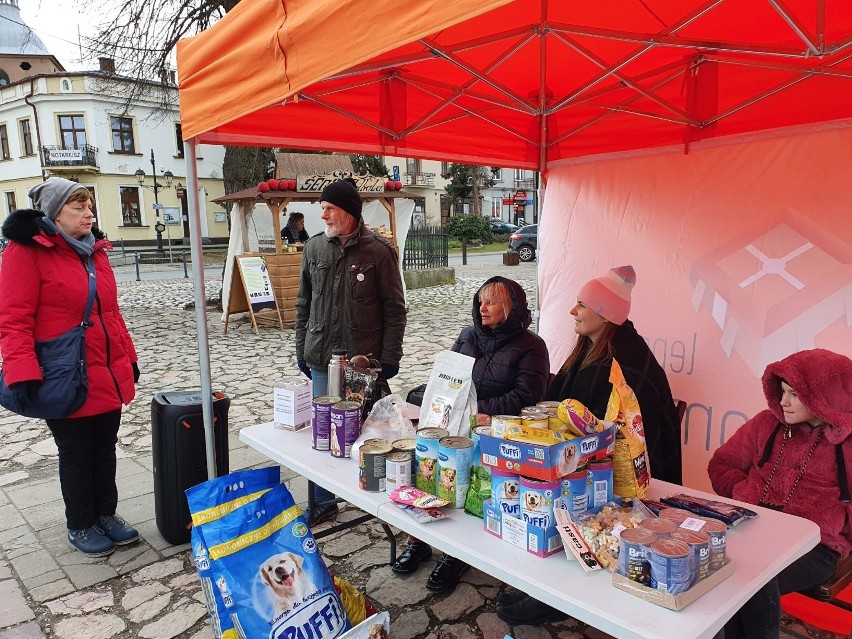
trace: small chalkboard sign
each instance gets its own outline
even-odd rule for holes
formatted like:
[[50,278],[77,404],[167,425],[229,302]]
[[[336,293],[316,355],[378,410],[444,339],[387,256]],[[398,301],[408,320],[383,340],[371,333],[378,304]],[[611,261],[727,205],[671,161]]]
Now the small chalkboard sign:
[[[233,271],[228,307],[225,322],[226,333],[230,314],[249,311],[254,333],[258,334],[257,324],[258,320],[276,322],[283,331],[283,322],[265,260],[262,256],[245,256],[236,256],[236,267]],[[239,287],[236,283],[239,278]]]

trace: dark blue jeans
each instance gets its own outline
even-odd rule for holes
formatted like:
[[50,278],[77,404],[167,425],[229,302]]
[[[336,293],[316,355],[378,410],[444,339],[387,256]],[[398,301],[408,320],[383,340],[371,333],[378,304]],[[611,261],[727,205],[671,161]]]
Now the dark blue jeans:
[[827,581],[835,571],[839,557],[837,553],[821,544],[790,565],[746,602],[742,607],[724,627],[724,639],[778,639],[780,632],[781,595],[797,592],[815,587]]
[[58,448],[60,486],[65,506],[67,529],[83,529],[97,524],[99,515],[115,515],[118,497],[116,482],[116,445],[121,416],[120,409],[110,412],[82,418],[46,420]]

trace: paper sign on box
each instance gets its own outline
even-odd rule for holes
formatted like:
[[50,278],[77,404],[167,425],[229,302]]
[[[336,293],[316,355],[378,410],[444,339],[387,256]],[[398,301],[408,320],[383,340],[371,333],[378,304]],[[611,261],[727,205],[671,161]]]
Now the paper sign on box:
[[298,378],[287,378],[276,383],[273,392],[274,402],[274,420],[276,427],[292,430],[299,430],[308,426],[311,419],[311,386],[309,381]]

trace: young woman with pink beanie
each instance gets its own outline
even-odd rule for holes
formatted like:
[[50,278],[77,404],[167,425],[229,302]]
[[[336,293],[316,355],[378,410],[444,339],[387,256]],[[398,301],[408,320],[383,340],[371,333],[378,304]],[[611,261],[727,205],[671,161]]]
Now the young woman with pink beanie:
[[[636,275],[633,267],[628,265],[610,269],[604,276],[593,279],[583,285],[577,294],[577,304],[571,309],[577,340],[573,349],[557,374],[551,381],[545,395],[546,400],[559,401],[570,398],[580,400],[599,420],[604,417],[612,386],[609,380],[612,359],[617,360],[628,383],[636,394],[642,414],[652,477],[677,484],[682,482],[680,425],[667,377],[645,341],[638,333],[628,318]],[[513,625],[537,624],[566,618],[563,613],[518,591],[511,591],[498,598],[497,614],[504,621]]]

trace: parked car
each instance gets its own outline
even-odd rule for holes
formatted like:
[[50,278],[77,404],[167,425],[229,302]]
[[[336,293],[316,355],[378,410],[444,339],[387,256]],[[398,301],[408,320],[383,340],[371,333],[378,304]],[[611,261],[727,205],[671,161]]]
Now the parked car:
[[519,255],[519,261],[528,262],[534,260],[536,256],[537,246],[537,224],[523,226],[510,235],[508,248],[516,251]]
[[506,222],[498,221],[491,221],[491,232],[495,234],[509,234],[515,232],[519,227],[517,225]]

